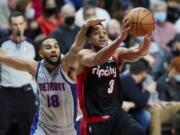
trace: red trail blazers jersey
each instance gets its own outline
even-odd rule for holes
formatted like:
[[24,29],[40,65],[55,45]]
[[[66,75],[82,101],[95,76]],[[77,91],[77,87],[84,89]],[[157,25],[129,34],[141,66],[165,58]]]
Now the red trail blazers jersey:
[[120,108],[122,104],[122,93],[120,83],[119,71],[117,65],[116,59],[115,58],[111,58],[104,63],[104,64],[92,67],[89,68],[77,76],[77,84],[78,94],[80,101],[80,106],[82,110],[84,117],[99,116],[109,115],[114,113],[115,111],[116,113],[117,108]]

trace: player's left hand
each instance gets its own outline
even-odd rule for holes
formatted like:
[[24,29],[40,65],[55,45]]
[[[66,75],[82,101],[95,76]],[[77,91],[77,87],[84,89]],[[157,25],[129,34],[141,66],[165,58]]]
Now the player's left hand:
[[151,32],[147,34],[144,36],[144,39],[149,40],[153,39],[152,38],[152,33],[154,32]]
[[153,31],[146,34],[144,37],[145,38],[148,40],[151,40],[152,38],[153,32],[154,32],[156,28],[156,24],[158,23],[155,23],[153,27]]
[[122,41],[126,39],[127,36],[129,31],[131,28],[129,25],[129,21],[127,17],[128,16],[125,16],[122,23],[122,28],[121,37]]

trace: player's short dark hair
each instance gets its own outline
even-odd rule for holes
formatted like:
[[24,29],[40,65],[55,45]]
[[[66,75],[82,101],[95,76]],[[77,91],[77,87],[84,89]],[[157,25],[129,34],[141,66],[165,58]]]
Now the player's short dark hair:
[[39,49],[41,49],[43,45],[43,42],[48,39],[54,39],[58,42],[58,46],[60,46],[59,43],[58,39],[51,35],[49,36],[48,36],[43,39],[39,42]]
[[180,135],[180,111],[178,111],[174,117],[173,120],[173,128],[175,129],[176,135]]
[[90,36],[92,32],[95,27],[95,26],[99,25],[103,26],[102,23],[100,23],[94,26],[90,26],[87,31],[86,36],[89,37],[90,37]]
[[135,75],[143,72],[149,72],[150,68],[150,66],[148,62],[148,61],[143,58],[139,59],[138,61],[130,63],[130,73],[135,74]]
[[9,24],[11,24],[11,20],[12,21],[11,19],[14,17],[18,17],[21,16],[25,19],[24,15],[22,15],[24,14],[18,11],[15,11],[11,13],[9,17]]

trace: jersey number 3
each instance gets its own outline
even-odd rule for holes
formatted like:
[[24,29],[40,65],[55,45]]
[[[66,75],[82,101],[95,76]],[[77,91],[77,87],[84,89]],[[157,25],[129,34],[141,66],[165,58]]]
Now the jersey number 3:
[[59,100],[59,99],[58,95],[50,95],[52,96],[48,95],[47,94],[48,107],[58,107],[60,105]]
[[113,92],[114,86],[114,80],[111,80],[109,83],[108,94],[111,94]]

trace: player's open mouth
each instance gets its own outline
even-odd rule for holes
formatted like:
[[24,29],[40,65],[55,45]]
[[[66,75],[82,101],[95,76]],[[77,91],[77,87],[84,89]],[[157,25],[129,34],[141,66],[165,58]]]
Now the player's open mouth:
[[99,40],[99,43],[103,44],[106,43],[106,40]]
[[53,60],[57,60],[58,56],[56,55],[51,55],[51,57],[49,57]]

